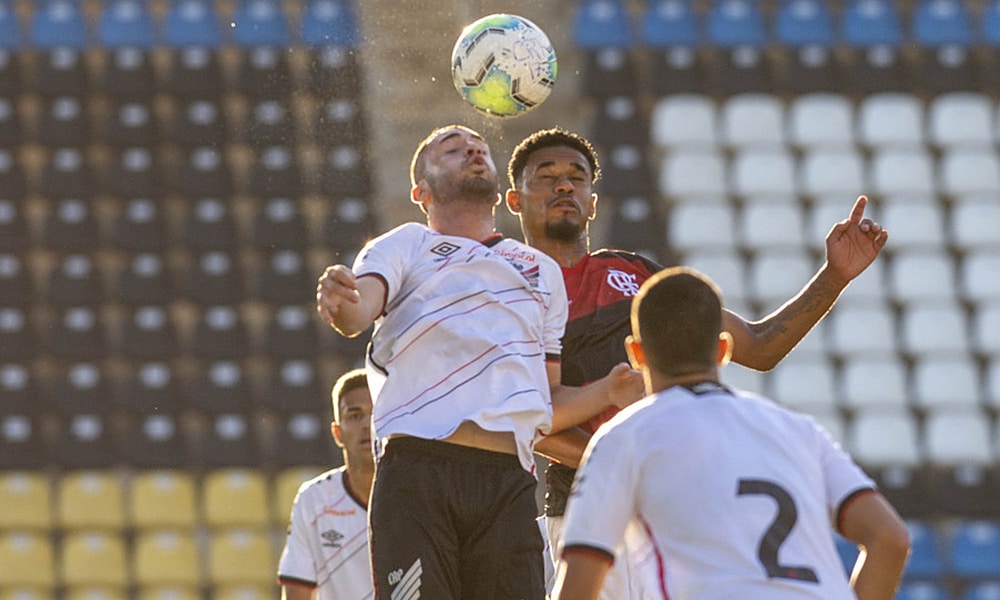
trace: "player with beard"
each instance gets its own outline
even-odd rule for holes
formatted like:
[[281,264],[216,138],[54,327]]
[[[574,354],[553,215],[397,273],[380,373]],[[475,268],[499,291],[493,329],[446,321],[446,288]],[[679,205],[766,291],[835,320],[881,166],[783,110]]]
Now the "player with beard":
[[440,599],[543,599],[542,540],[535,519],[534,439],[539,435],[567,428],[615,406],[627,405],[642,395],[641,377],[624,363],[585,389],[561,386],[560,350],[568,308],[559,265],[540,251],[495,233],[494,210],[500,199],[497,172],[485,139],[469,128],[453,125],[434,130],[416,149],[411,165],[411,198],[427,215],[427,225],[407,222],[365,245],[353,266],[328,266],[317,287],[317,310],[324,320],[344,336],[354,336],[376,322],[365,363],[373,401],[373,440],[378,464],[369,507],[370,549],[377,597],[422,597]]
[[[519,217],[526,243],[542,251],[561,265],[571,306],[562,351],[562,384],[578,387],[600,379],[617,363],[626,359],[624,340],[630,332],[630,305],[643,282],[663,267],[639,255],[621,250],[589,251],[589,223],[596,215],[597,194],[592,191],[600,176],[599,160],[590,142],[578,135],[556,128],[533,133],[516,147],[508,164],[509,189],[505,198],[510,211]],[[761,321],[753,322],[724,309],[723,326],[734,338],[733,361],[756,370],[771,370],[831,308],[842,290],[876,258],[889,234],[863,215],[867,200],[863,196],[856,201],[848,219],[834,225],[826,239],[826,262],[800,293]],[[543,439],[536,451],[556,460],[546,469],[546,523],[551,551],[557,554],[562,535],[562,519],[575,471],[591,433],[618,411],[613,407],[579,427]],[[602,599],[638,598],[625,561],[618,561],[605,580]]]

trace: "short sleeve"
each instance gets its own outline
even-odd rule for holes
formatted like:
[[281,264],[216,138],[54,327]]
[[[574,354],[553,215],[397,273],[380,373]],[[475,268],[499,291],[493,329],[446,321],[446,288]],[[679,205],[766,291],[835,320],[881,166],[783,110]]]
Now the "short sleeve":
[[293,581],[298,584],[316,587],[317,572],[309,541],[310,525],[306,516],[302,500],[305,483],[295,498],[291,512],[290,524],[286,539],[286,543],[279,560],[278,573],[279,582],[284,581]]
[[561,356],[562,342],[568,317],[568,299],[564,281],[560,269],[557,267],[553,269],[547,269],[549,289],[551,289],[550,301],[545,314],[544,335],[544,353],[551,358]]

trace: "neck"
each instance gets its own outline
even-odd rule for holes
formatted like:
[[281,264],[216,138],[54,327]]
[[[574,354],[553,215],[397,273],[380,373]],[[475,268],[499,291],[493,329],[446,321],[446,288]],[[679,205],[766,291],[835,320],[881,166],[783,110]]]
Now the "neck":
[[585,258],[589,251],[589,238],[585,230],[578,238],[572,241],[567,241],[550,238],[543,236],[535,237],[525,233],[526,244],[540,250],[555,260],[562,268],[570,268],[574,267]]
[[345,451],[344,456],[345,467],[348,477],[348,486],[353,495],[367,506],[374,476],[374,463],[369,459],[352,460]]
[[655,393],[680,385],[689,385],[707,381],[719,383],[718,368],[707,369],[688,373],[670,375],[653,370],[646,369],[646,380],[647,392],[651,394]]
[[487,239],[495,233],[494,207],[490,205],[463,203],[457,202],[449,204],[446,210],[435,210],[431,209],[428,213],[427,224],[433,230],[441,234],[464,237],[480,241]]

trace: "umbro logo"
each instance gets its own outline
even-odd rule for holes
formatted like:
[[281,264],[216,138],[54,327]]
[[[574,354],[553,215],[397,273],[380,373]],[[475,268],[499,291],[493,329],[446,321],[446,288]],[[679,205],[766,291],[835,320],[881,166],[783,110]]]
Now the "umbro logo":
[[445,257],[449,256],[461,248],[457,245],[446,241],[438,244],[430,249],[431,252],[440,256]]
[[320,533],[324,541],[323,544],[324,547],[341,547],[340,540],[342,540],[344,536],[335,530],[327,530]]

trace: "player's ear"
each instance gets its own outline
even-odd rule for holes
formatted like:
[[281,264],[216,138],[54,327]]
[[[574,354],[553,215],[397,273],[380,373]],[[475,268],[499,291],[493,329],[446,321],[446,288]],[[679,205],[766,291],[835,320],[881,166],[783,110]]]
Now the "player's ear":
[[598,194],[592,192],[591,199],[590,214],[587,220],[592,220],[596,218],[597,214],[597,208]]
[[520,214],[521,210],[520,197],[518,192],[514,189],[508,189],[506,193],[506,204],[509,212],[515,215]]
[[718,366],[724,366],[728,364],[731,358],[734,342],[732,335],[727,331],[722,331],[719,335],[719,343],[716,361]]
[[342,439],[342,435],[340,426],[336,422],[331,422],[331,433],[338,447],[344,448],[344,444]]
[[426,180],[420,179],[411,189],[411,202],[418,205],[422,211],[426,214],[427,210],[425,202],[430,196],[430,190]]
[[646,357],[641,343],[635,339],[632,335],[628,335],[625,340],[625,347],[631,366],[636,369],[641,369],[646,363]]

